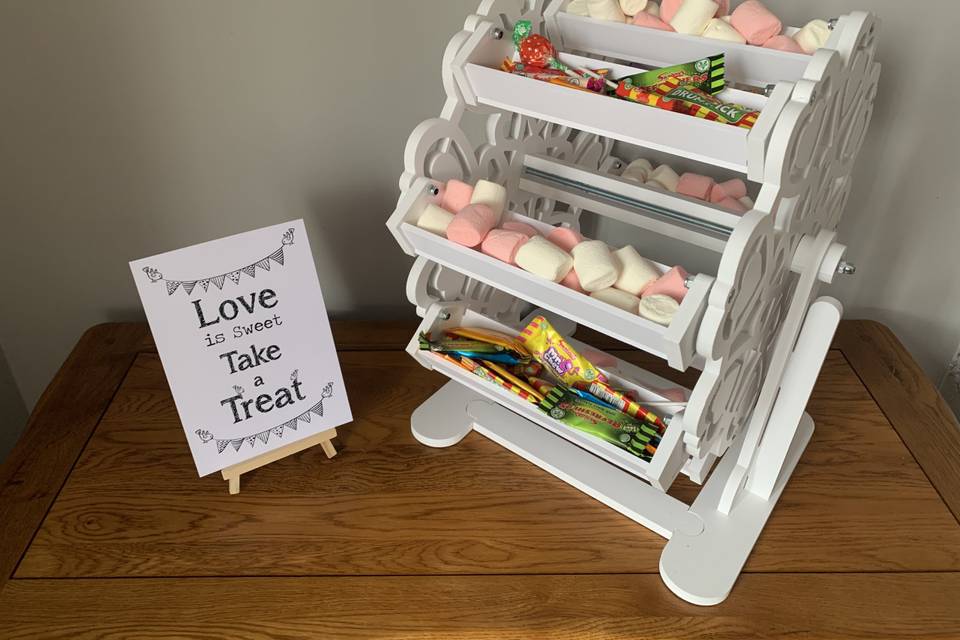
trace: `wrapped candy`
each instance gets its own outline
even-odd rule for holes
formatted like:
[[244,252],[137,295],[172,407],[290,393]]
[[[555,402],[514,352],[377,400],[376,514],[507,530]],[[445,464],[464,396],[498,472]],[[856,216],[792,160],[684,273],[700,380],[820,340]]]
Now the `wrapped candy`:
[[601,74],[584,69],[572,68],[559,60],[557,50],[549,39],[539,34],[533,32],[532,23],[528,20],[519,20],[514,27],[513,39],[519,56],[522,63],[528,66],[559,70],[570,76],[577,77],[592,77],[600,80],[612,88],[616,86],[615,83],[605,80]]
[[675,101],[633,85],[627,81],[620,81],[615,92],[617,96],[629,101],[647,105],[670,111],[674,111],[677,104]]
[[515,62],[506,58],[501,66],[502,70],[512,74],[580,90],[600,93],[604,92],[604,82],[600,79],[582,75],[572,76],[556,69],[535,67],[519,62]]
[[620,79],[635,86],[643,88],[654,87],[663,83],[669,78],[677,80],[680,85],[692,85],[713,95],[725,89],[725,55],[721,53],[707,58],[680,64],[669,67],[654,69]]
[[681,110],[693,116],[749,129],[755,125],[759,116],[759,112],[733,103],[726,103],[694,86],[681,86],[675,78],[668,78],[665,82],[657,86],[656,91],[666,98],[677,101]]

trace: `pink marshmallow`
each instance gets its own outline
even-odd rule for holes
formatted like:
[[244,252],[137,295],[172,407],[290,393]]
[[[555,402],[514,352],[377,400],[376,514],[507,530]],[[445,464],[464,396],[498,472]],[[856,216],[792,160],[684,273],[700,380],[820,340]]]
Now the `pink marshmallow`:
[[519,249],[529,238],[521,232],[499,229],[491,229],[482,242],[481,246],[481,250],[484,254],[488,255],[508,264],[514,264],[516,255]]
[[473,187],[470,185],[459,180],[452,179],[447,182],[443,191],[443,199],[440,205],[449,212],[456,214],[469,205],[473,194]]
[[528,238],[539,235],[538,231],[535,228],[528,224],[516,221],[507,221],[500,226],[504,230],[515,231],[526,235]]
[[762,45],[775,36],[781,33],[783,26],[780,20],[759,0],[747,0],[734,10],[731,16],[731,24],[751,45]]
[[558,283],[580,293],[586,293],[582,287],[578,276],[572,268],[567,275]]
[[677,186],[677,193],[683,195],[701,200],[708,200],[715,184],[712,178],[693,173],[687,172],[682,175]]
[[718,185],[726,195],[731,198],[738,199],[747,196],[747,185],[742,179],[736,178],[718,184]]
[[739,199],[747,195],[747,188],[745,182],[740,179],[732,179],[722,183],[717,183],[711,192],[710,197],[710,202],[716,204],[727,198]]
[[497,215],[489,206],[477,204],[464,207],[454,217],[447,229],[447,239],[467,247],[475,247],[481,244],[484,239],[497,222]]
[[557,227],[547,236],[547,240],[567,252],[570,253],[574,247],[581,243],[584,239],[582,235],[575,230],[565,227]]
[[640,11],[633,19],[632,24],[643,27],[674,32],[674,28],[669,24],[665,22],[660,18],[656,17],[645,11]]
[[653,295],[667,295],[681,304],[688,291],[685,282],[689,275],[681,266],[677,266],[671,269],[657,280],[646,287],[642,293],[643,297],[647,297]]
[[679,8],[683,4],[683,0],[662,0],[660,7],[660,19],[665,22],[671,22]]
[[795,53],[805,53],[798,43],[791,37],[786,35],[785,35],[777,35],[767,40],[762,47]]
[[735,213],[742,214],[748,211],[747,207],[739,200],[729,197],[727,197],[717,203],[719,207],[723,208]]

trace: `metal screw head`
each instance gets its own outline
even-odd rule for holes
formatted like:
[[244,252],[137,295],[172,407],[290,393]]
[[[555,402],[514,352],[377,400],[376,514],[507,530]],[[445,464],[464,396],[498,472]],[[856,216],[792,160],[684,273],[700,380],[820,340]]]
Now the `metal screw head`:
[[491,33],[492,37],[496,40],[500,40],[502,39],[504,35],[504,31],[502,29],[498,28],[494,28],[492,32]]
[[764,89],[764,94],[766,97],[770,97],[775,89],[777,85],[775,84],[767,84],[765,88]]
[[844,275],[851,275],[855,274],[857,269],[855,265],[841,260],[837,268],[837,273]]
[[827,22],[828,27],[831,31],[835,29],[839,22],[839,18],[830,18]]
[[440,191],[438,187],[434,185],[430,185],[427,189],[428,193],[432,196],[436,196],[439,195]]
[[616,169],[620,169],[623,166],[621,161],[618,160],[614,162],[614,166]]
[[693,276],[689,276],[691,277],[687,277],[684,281],[684,284],[685,288],[689,289],[693,286],[695,279]]
[[440,319],[445,321],[450,319],[452,315],[448,312],[441,312],[439,315]]

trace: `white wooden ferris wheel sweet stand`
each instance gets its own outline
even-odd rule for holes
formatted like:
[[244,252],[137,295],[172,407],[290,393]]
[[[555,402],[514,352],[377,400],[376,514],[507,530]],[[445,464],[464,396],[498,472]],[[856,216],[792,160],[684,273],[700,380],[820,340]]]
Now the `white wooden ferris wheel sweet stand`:
[[[412,414],[412,433],[425,445],[446,448],[475,430],[667,539],[659,569],[665,584],[682,599],[705,606],[725,600],[814,430],[804,410],[843,311],[838,301],[817,295],[820,286],[853,269],[843,261],[845,247],[836,241],[836,228],[850,191],[852,167],[867,131],[880,71],[875,59],[878,20],[860,11],[835,19],[828,46],[809,56],[652,30],[566,14],[567,0],[485,0],[451,41],[443,58],[443,81],[448,97],[440,116],[418,125],[407,144],[399,204],[387,225],[405,252],[416,257],[406,292],[422,318],[421,332],[463,325],[518,332],[531,310],[545,310],[566,335],[582,324],[666,360],[672,368],[703,370],[691,391],[621,360],[602,368],[616,384],[633,390],[671,419],[654,458],[649,463],[556,422],[526,402],[424,351],[413,336],[408,351],[425,366],[452,379]],[[584,210],[720,254],[716,276],[700,274],[689,280],[689,292],[671,326],[665,328],[417,228],[414,223],[439,186],[449,178],[494,180],[508,186],[510,215],[541,228],[563,223],[576,227]],[[514,53],[510,34],[517,19],[527,19],[581,66],[612,67],[614,61],[652,69],[725,52],[729,80],[768,89],[764,95],[728,90],[727,99],[763,109],[755,128],[748,130],[572,90],[502,72],[499,64]],[[617,141],[742,175],[759,187],[755,208],[742,216],[617,177],[625,163],[614,154]],[[666,493],[680,472],[704,486],[689,506]],[[477,145],[466,133],[464,120],[478,114],[486,119],[485,139]]]

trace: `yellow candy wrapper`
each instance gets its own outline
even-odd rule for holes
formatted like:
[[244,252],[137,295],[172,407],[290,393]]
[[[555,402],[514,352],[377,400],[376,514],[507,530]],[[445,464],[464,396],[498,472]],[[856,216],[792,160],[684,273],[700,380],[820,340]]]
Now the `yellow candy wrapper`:
[[593,364],[576,352],[543,316],[537,316],[520,332],[519,341],[544,368],[556,378],[568,386],[587,391],[594,382],[607,382],[606,377]]

